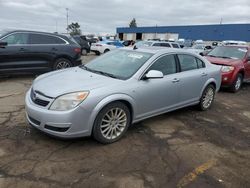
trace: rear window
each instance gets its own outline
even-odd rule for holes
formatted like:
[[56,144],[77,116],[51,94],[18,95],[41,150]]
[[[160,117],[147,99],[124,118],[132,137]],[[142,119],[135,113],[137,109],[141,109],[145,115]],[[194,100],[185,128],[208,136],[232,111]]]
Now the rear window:
[[179,48],[179,45],[174,43],[172,43],[173,48]]

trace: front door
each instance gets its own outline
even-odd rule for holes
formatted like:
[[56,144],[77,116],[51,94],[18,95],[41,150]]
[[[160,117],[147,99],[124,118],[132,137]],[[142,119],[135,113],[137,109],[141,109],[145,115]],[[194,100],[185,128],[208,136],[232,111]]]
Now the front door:
[[26,69],[28,65],[27,58],[29,52],[28,45],[28,35],[27,33],[23,33],[19,32],[21,33],[13,33],[4,37],[0,39],[0,41],[5,42],[7,42],[7,46],[0,48],[0,73],[6,73],[14,71],[19,70],[21,71]]
[[164,55],[155,61],[146,72],[153,70],[157,70],[162,72],[164,76],[163,78],[149,79],[144,80],[142,79],[136,84],[140,85],[135,90],[136,95],[134,96],[136,97],[135,101],[138,101],[137,105],[138,109],[138,116],[134,119],[142,119],[149,116],[158,114],[167,111],[167,110],[175,107],[178,102],[179,98],[179,81],[176,74],[177,68],[175,59],[175,55]]

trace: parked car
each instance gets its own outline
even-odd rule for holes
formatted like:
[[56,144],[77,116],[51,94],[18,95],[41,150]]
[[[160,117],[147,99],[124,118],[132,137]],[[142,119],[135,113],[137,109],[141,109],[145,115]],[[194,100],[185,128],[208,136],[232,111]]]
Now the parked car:
[[220,66],[213,65],[201,56],[181,50],[176,50],[171,48],[159,49],[150,48],[146,49],[140,48],[135,50],[123,48],[114,50],[99,57],[84,65],[66,70],[62,70],[45,74],[36,78],[26,95],[25,102],[28,122],[36,128],[44,132],[58,137],[67,138],[79,137],[92,135],[96,140],[102,143],[111,143],[117,141],[124,135],[130,124],[140,121],[147,118],[161,114],[184,107],[192,105],[198,105],[202,111],[210,108],[214,100],[215,92],[219,90],[221,81]]
[[247,45],[247,42],[243,41],[227,40],[223,41],[222,40],[222,45]]
[[88,39],[84,40],[84,38],[78,35],[74,35],[76,36],[72,36],[77,43],[81,46],[81,54],[83,55],[87,55],[87,53],[90,53],[90,46],[88,41],[86,40]]
[[244,81],[246,81],[250,80],[250,47],[248,46],[218,46],[210,52],[208,53],[206,57],[210,62],[214,64],[220,65],[222,66],[221,70],[222,74],[222,86],[226,87],[230,87],[231,91],[236,92],[240,89],[243,82]]
[[91,51],[95,52],[97,56],[98,55],[99,55],[110,51],[114,49],[124,47],[124,46],[121,42],[117,41],[110,41],[106,40],[108,41],[101,41],[97,43],[92,43],[91,47]]
[[157,41],[140,41],[136,43],[135,42],[135,46],[138,48],[139,47],[151,47],[149,46],[156,47],[161,47],[176,48],[181,48],[179,44],[177,42],[173,42]]
[[194,45],[190,48],[185,48],[188,50],[201,55],[205,55],[210,51],[214,48],[213,47],[209,45],[201,44],[196,44]]
[[75,43],[65,36],[49,33],[29,31],[13,31],[5,34],[0,37],[0,74],[21,73],[26,73],[43,72],[76,66],[81,64],[81,50],[80,46]]

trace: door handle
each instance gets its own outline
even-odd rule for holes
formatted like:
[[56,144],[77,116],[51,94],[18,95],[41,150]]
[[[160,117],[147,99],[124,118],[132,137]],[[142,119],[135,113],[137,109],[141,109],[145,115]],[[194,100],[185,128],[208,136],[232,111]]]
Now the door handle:
[[203,72],[201,75],[202,77],[207,76],[207,73]]
[[176,78],[175,78],[171,81],[174,83],[176,83],[180,81],[180,79]]
[[24,48],[20,48],[19,50],[20,52],[24,52],[28,51],[28,50]]
[[58,51],[58,49],[54,47],[51,49],[54,51]]

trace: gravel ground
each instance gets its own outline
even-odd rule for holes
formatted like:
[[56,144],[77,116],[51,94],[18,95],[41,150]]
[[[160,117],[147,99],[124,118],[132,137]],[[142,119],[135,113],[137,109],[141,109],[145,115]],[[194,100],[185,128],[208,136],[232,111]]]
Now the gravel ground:
[[[224,91],[219,92],[212,109],[206,112],[197,111],[194,106],[152,118],[131,126],[123,139],[111,145],[102,145],[96,142],[91,138],[86,138],[64,141],[50,137],[30,127],[25,119],[24,96],[35,76],[20,76],[0,79],[0,187],[6,188],[53,187],[108,187],[128,188],[173,187],[196,187],[200,188],[215,187],[250,187],[250,105],[249,101],[250,95],[250,84],[245,84],[240,92],[235,94]],[[85,63],[96,57],[92,54],[82,58]]]

